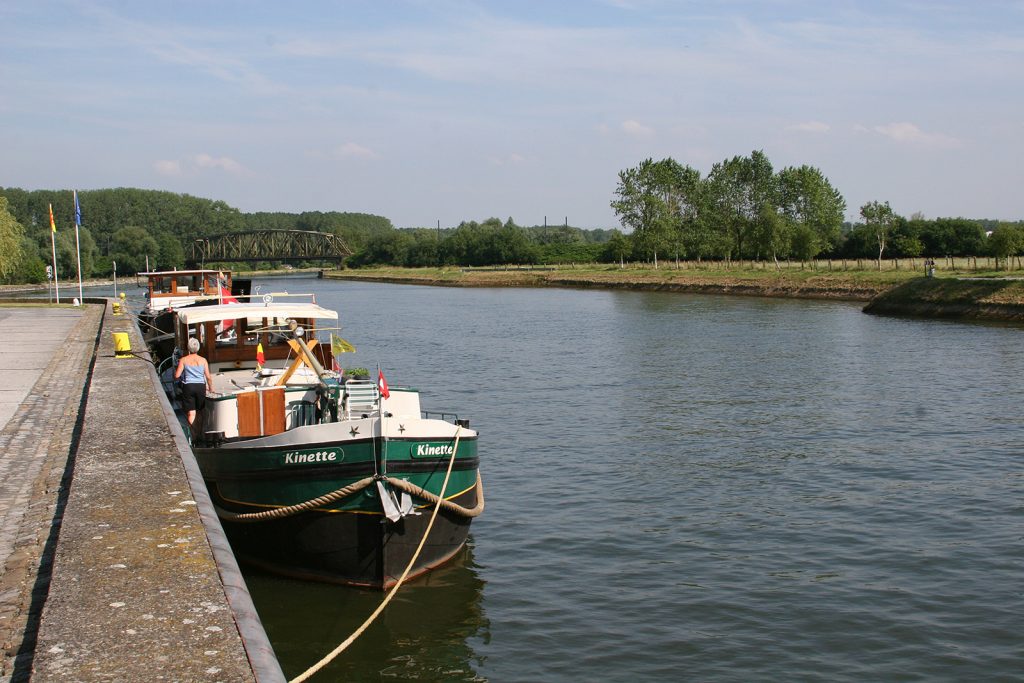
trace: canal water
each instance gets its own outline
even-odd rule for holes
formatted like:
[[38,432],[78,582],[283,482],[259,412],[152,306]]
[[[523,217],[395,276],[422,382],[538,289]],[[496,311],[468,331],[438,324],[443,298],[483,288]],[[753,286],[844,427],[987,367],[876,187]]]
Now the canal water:
[[[1022,328],[874,317],[860,313],[860,304],[614,291],[437,288],[296,278],[259,281],[262,291],[316,292],[320,304],[340,310],[342,335],[358,348],[343,364],[383,370],[390,384],[419,387],[425,408],[457,412],[478,429],[487,510],[473,525],[470,546],[457,561],[405,587],[380,620],[314,681],[782,681],[949,680],[1020,681],[1024,670],[1024,432],[1021,425]],[[347,637],[377,605],[382,594],[248,573],[249,587],[287,676],[297,675]]]

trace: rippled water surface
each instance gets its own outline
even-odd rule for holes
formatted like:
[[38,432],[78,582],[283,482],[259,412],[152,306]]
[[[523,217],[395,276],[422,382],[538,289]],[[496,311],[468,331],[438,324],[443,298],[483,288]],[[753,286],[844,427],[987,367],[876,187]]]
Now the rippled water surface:
[[[403,590],[382,619],[315,680],[617,681],[1022,680],[1024,668],[1024,520],[1020,378],[1024,372],[1020,328],[870,317],[856,304],[647,293],[528,289],[455,289],[291,279],[267,281],[263,290],[316,291],[320,303],[340,310],[345,335],[359,350],[345,365],[382,366],[390,383],[418,386],[425,408],[454,410],[478,427],[487,510],[473,525],[471,546],[458,561]],[[375,607],[381,594],[249,574],[250,588],[287,675],[295,676],[350,634]]]

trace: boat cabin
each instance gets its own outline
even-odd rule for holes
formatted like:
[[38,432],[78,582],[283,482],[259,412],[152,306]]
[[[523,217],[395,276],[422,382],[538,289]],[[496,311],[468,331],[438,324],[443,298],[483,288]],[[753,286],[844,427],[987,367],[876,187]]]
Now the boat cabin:
[[312,303],[270,301],[263,303],[243,303],[193,306],[177,310],[175,337],[176,347],[184,352],[189,337],[194,335],[200,342],[200,354],[206,358],[212,373],[242,369],[255,369],[258,363],[257,352],[262,345],[263,367],[280,369],[286,367],[297,355],[288,341],[293,337],[290,320],[296,322],[314,355],[324,368],[331,369],[333,358],[329,344],[315,344],[317,327],[332,326],[337,320],[337,313]]
[[138,274],[147,278],[147,297],[149,308],[155,311],[179,307],[203,298],[219,298],[232,292],[231,272],[219,270],[178,270],[174,271],[142,272]]

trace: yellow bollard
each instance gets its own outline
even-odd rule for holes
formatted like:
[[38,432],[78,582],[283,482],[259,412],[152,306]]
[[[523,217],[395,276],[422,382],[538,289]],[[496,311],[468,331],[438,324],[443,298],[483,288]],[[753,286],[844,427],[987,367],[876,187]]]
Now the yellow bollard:
[[114,332],[113,337],[115,349],[115,357],[120,358],[130,357],[133,355],[131,351],[130,341],[128,333],[118,332]]
[[119,299],[115,299],[112,303],[112,311],[114,315],[121,315],[127,312],[126,296],[124,292],[119,293]]

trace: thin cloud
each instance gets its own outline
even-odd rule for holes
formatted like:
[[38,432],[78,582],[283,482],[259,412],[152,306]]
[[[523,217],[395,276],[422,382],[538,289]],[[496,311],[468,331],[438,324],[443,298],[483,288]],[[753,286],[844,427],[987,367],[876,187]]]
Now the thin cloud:
[[787,126],[787,130],[810,133],[817,133],[817,134],[829,132],[831,129],[831,125],[818,121],[807,121]]
[[279,94],[287,89],[283,85],[273,82],[262,74],[246,60],[238,56],[241,51],[230,48],[214,48],[196,45],[204,39],[219,46],[223,43],[226,34],[208,31],[200,32],[162,23],[137,21],[92,4],[87,10],[100,24],[106,39],[115,44],[131,45],[165,63],[181,66],[204,73],[213,78],[223,82],[243,85],[259,94]]
[[526,159],[521,155],[517,153],[512,153],[503,157],[491,157],[489,160],[492,165],[499,166],[516,165],[524,163]]
[[158,160],[152,165],[158,174],[168,176],[194,175],[207,170],[222,171],[230,175],[247,175],[252,173],[237,161],[228,157],[215,157],[206,153],[201,153],[182,160]]
[[357,143],[349,141],[330,148],[320,148],[307,150],[306,154],[309,158],[337,160],[356,159],[368,160],[378,158],[380,155],[373,149]]
[[370,159],[375,158],[379,155],[370,148],[351,142],[346,142],[335,149],[335,156],[339,158],[349,158]]
[[948,149],[962,147],[961,141],[953,137],[935,133],[928,133],[913,123],[907,122],[894,122],[886,124],[873,126],[869,128],[862,125],[855,126],[857,130],[877,134],[898,143],[934,148]]
[[244,167],[236,161],[227,157],[213,157],[205,153],[195,156],[195,162],[199,168],[205,168],[220,169],[233,174],[244,172]]
[[622,122],[621,129],[628,135],[632,137],[644,138],[653,136],[655,132],[653,128],[647,126],[635,120],[630,119]]
[[158,174],[166,176],[179,176],[182,174],[182,170],[180,162],[172,160],[159,160],[154,163],[154,168]]

